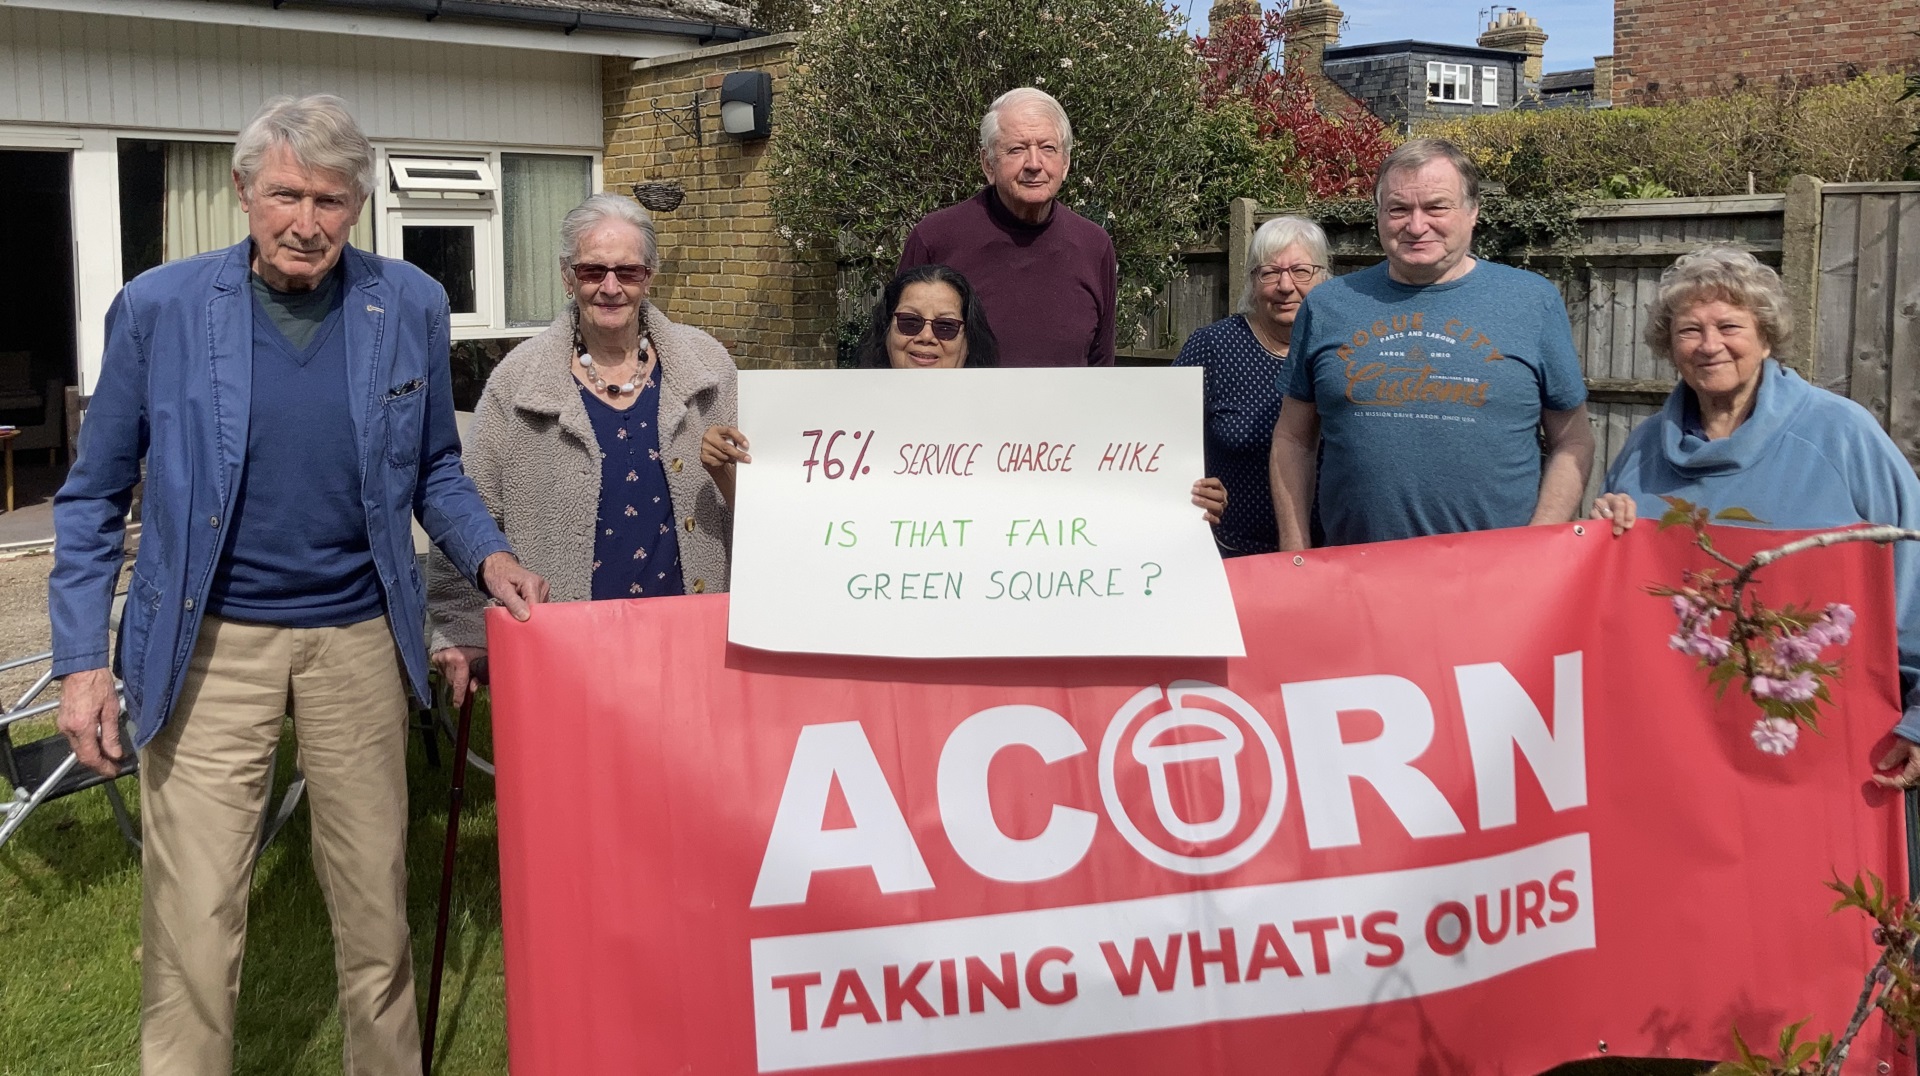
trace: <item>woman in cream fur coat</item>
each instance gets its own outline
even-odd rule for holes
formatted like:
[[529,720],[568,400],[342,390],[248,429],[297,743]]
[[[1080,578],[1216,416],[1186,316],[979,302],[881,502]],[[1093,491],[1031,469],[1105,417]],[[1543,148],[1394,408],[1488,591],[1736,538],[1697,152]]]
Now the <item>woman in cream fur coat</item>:
[[[523,564],[549,581],[552,602],[726,591],[732,520],[732,464],[710,469],[701,463],[701,440],[708,427],[735,423],[736,369],[723,344],[698,329],[673,323],[646,299],[658,258],[652,222],[640,207],[622,196],[598,193],[567,215],[562,224],[562,274],[572,298],[547,330],[515,347],[489,377],[463,451],[465,467]],[[466,693],[469,665],[485,652],[484,600],[436,551],[429,563],[429,650],[459,703]]]

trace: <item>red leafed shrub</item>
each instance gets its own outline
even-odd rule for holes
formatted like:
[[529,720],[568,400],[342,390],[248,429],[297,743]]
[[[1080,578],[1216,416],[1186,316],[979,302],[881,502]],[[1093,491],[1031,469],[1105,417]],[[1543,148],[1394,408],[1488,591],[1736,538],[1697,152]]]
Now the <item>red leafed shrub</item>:
[[1312,84],[1304,73],[1288,69],[1281,63],[1286,33],[1284,6],[1256,17],[1250,14],[1228,19],[1209,36],[1194,39],[1202,64],[1202,106],[1213,112],[1240,103],[1252,108],[1258,138],[1287,143],[1282,170],[1288,190],[1248,194],[1268,200],[1304,195],[1319,199],[1369,195],[1375,170],[1394,145],[1385,127],[1367,109],[1351,101],[1338,114],[1323,113],[1316,103]]

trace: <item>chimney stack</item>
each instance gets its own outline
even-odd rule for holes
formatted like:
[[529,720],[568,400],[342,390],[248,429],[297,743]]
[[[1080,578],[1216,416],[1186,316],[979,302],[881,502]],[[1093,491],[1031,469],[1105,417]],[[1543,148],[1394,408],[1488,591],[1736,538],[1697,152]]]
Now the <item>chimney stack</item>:
[[1610,55],[1594,57],[1594,84],[1593,95],[1595,102],[1611,102],[1614,73],[1614,57]]
[[1234,19],[1251,16],[1257,18],[1261,11],[1260,3],[1256,0],[1214,0],[1209,11],[1209,34],[1217,33],[1219,29]]
[[1479,37],[1477,43],[1484,48],[1526,53],[1527,57],[1523,67],[1523,76],[1526,81],[1537,84],[1543,76],[1544,45],[1548,38],[1537,22],[1523,11],[1507,10],[1498,14],[1494,21]]
[[1323,62],[1324,51],[1338,43],[1340,29],[1345,13],[1330,0],[1304,0],[1290,7],[1285,16],[1285,61],[1289,69],[1304,73],[1315,85],[1324,81]]

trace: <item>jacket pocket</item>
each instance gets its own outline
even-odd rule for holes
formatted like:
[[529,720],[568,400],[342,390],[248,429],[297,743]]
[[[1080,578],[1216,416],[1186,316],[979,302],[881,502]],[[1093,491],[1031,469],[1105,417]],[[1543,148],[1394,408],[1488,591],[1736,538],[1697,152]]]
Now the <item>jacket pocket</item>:
[[147,577],[136,573],[131,579],[126,604],[122,611],[118,641],[119,675],[128,685],[130,692],[137,692],[143,683],[153,636],[153,628],[162,600],[161,588]]
[[384,400],[387,457],[392,466],[413,467],[418,461],[423,429],[427,384],[425,378],[416,378],[389,389]]

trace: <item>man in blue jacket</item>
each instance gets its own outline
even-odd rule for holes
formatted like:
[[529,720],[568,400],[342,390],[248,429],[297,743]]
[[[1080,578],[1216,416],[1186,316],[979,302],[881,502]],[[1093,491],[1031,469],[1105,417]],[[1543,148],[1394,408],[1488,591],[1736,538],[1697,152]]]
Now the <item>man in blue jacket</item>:
[[251,238],[231,248],[163,265],[128,283],[108,311],[104,362],[72,473],[55,499],[56,557],[50,585],[55,675],[64,678],[59,723],[83,764],[110,775],[126,765],[108,649],[109,621],[131,493],[144,468],[143,530],[112,663],[120,675],[140,766],[143,836],[142,1072],[215,1076],[229,1072],[253,848],[283,718],[290,704],[312,805],[314,860],[334,928],[346,1073],[418,1076],[421,1060],[405,907],[406,697],[427,698],[423,597],[409,530],[414,516],[458,568],[524,620],[547,584],[519,564],[461,468],[450,390],[448,298],[418,268],[351,249],[345,241],[375,183],[374,151],[337,97],[270,100],[237,138],[232,168]]

